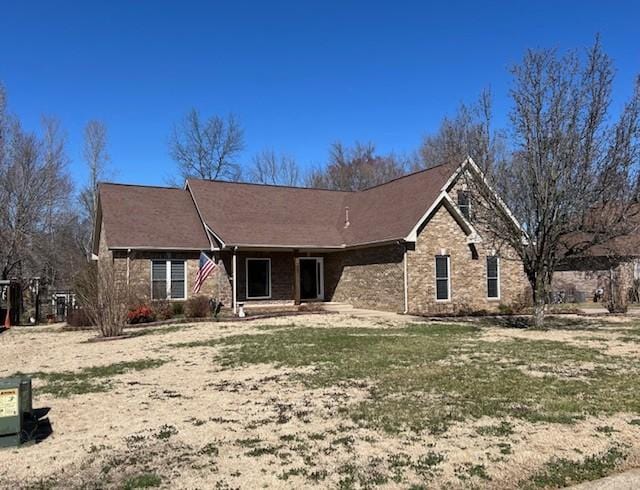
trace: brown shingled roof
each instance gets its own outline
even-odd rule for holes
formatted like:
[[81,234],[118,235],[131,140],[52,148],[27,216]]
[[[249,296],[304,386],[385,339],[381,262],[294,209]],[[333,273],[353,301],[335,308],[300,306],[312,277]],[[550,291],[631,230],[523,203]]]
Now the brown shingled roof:
[[[338,248],[405,239],[436,200],[445,184],[459,165],[441,165],[420,171],[362,191],[348,192],[280,186],[188,179],[185,190],[164,188],[104,184],[99,187],[108,247],[113,248],[128,247],[208,249],[209,245],[199,215],[210,230],[227,246],[307,248]],[[346,207],[349,207],[349,226],[345,228]]]
[[165,248],[199,250],[210,248],[210,244],[189,193],[181,189],[102,183],[99,187],[99,196],[105,234],[109,248]]
[[[348,192],[189,179],[187,184],[205,223],[226,245],[305,247],[343,247],[405,238],[439,195],[441,189],[458,166],[442,165],[395,179],[390,182],[358,192]],[[346,207],[349,207],[349,227],[345,228]]]

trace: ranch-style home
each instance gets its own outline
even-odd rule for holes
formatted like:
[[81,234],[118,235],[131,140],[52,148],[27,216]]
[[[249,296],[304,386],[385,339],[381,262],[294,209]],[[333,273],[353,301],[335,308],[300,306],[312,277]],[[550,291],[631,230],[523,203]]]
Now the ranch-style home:
[[401,312],[431,314],[497,310],[499,306],[520,302],[529,289],[521,263],[507,250],[495,246],[473,225],[472,200],[466,178],[480,178],[479,170],[470,158],[459,165],[447,164],[420,171],[362,191],[353,192],[189,179],[183,189],[105,183],[100,185],[94,239],[94,258],[100,264],[111,260],[122,279],[143,299],[181,301],[190,297],[202,250],[217,263],[216,269],[207,279],[198,293],[217,298],[235,311],[238,304],[270,303],[293,304],[316,301],[335,301],[359,307]]

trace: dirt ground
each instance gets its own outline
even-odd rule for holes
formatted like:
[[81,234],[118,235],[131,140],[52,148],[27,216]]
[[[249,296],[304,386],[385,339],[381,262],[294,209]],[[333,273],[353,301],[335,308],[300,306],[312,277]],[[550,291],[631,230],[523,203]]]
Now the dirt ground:
[[[512,488],[553,459],[573,460],[604,453],[614,444],[626,452],[622,469],[640,465],[640,428],[633,413],[588,417],[574,424],[534,423],[509,418],[509,434],[482,434],[479,428],[498,425],[506,421],[488,418],[460,421],[443,434],[410,431],[393,434],[359,425],[344,414],[344,408],[370,397],[370,380],[312,389],[292,374],[312,368],[279,368],[269,364],[251,364],[229,369],[216,356],[224,346],[198,346],[177,348],[172,344],[203,341],[239,334],[270,334],[260,326],[371,327],[372,321],[343,315],[312,315],[239,323],[208,323],[160,328],[146,335],[116,341],[88,342],[95,332],[65,332],[50,328],[15,328],[0,335],[0,377],[21,373],[81,373],[83,369],[123,363],[134,367],[100,380],[102,390],[61,396],[42,388],[53,381],[37,374],[34,379],[34,408],[47,408],[53,432],[38,444],[0,451],[0,488],[138,488],[156,486],[171,488],[280,488],[321,487],[444,488]],[[538,331],[483,326],[482,339],[493,342],[509,339],[552,340],[596,348],[613,355],[638,358],[640,343],[620,341],[621,333],[563,330]],[[148,368],[135,363],[151,359],[162,363]],[[385,319],[385,328],[401,327],[401,323]],[[401,473],[411,465],[410,477]]]

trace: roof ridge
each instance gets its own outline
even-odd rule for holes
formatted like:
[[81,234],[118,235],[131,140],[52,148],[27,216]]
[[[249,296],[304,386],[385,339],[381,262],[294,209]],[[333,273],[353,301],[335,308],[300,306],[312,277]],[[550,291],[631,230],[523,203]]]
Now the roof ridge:
[[128,187],[133,187],[152,188],[159,189],[174,190],[178,190],[182,191],[183,189],[179,187],[163,186],[156,185],[140,184],[136,184],[124,183],[112,182],[102,181],[98,183],[98,186],[107,185],[121,186]]
[[362,192],[379,187],[389,184],[398,180],[414,176],[418,174],[430,171],[436,168],[448,165],[452,165],[451,161],[432,166],[427,168],[414,171],[398,176],[392,179],[382,183],[373,185],[360,190],[354,192]]
[[259,183],[253,182],[228,181],[215,179],[211,180],[207,179],[189,178],[185,182],[194,181],[208,183],[216,183],[240,185],[249,185],[263,187],[267,187],[284,188],[305,190],[320,191],[324,191],[340,193],[354,193],[357,191],[350,191],[334,189],[310,187],[297,186],[281,184]]

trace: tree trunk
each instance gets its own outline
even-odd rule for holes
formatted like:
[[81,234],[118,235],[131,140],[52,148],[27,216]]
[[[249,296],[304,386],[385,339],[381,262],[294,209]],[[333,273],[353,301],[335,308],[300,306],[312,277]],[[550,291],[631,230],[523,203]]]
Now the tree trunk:
[[534,306],[534,325],[536,328],[540,328],[544,327],[546,295],[547,287],[545,281],[545,275],[542,273],[537,273],[532,283]]

